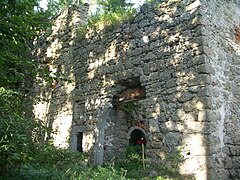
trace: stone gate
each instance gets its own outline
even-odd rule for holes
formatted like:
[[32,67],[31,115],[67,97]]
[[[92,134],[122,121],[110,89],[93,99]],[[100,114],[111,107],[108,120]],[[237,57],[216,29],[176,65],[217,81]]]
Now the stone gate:
[[147,150],[146,155],[149,161],[156,164],[166,163],[166,158],[169,153],[179,151],[185,160],[179,169],[182,174],[192,175],[200,180],[209,179],[235,179],[240,178],[240,36],[240,5],[238,1],[230,0],[191,0],[187,1],[171,0],[165,0],[160,3],[144,4],[138,13],[131,21],[122,23],[116,27],[99,27],[95,29],[90,29],[84,36],[78,32],[79,27],[87,22],[88,4],[79,8],[73,7],[60,14],[57,18],[48,37],[40,37],[33,53],[37,60],[44,66],[49,68],[51,75],[63,74],[71,81],[63,81],[55,80],[51,82],[44,81],[40,77],[36,78],[34,92],[36,96],[43,100],[32,107],[36,118],[42,120],[46,126],[54,129],[54,134],[45,134],[46,139],[52,137],[55,145],[64,148],[71,147],[72,149],[89,153],[92,161],[100,165],[122,154],[130,142],[135,143],[140,138],[144,138]]

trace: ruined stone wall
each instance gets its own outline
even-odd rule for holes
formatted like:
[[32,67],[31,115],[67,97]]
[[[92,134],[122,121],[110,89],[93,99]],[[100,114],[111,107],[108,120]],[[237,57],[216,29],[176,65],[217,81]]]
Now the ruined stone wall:
[[239,110],[240,100],[239,88],[240,82],[239,76],[240,64],[240,44],[237,38],[236,32],[240,25],[240,4],[236,1],[206,1],[202,7],[203,33],[204,49],[206,56],[206,62],[211,70],[211,81],[209,87],[208,95],[211,102],[211,111],[208,118],[214,131],[211,133],[209,145],[209,161],[213,170],[209,169],[209,171],[217,174],[211,174],[212,177],[223,179],[240,179],[240,135],[240,108]]
[[[55,129],[56,133],[52,135],[56,146],[66,147],[70,146],[77,151],[77,136],[79,132],[83,133],[82,144],[82,150],[89,153],[92,157],[99,155],[102,147],[104,160],[109,160],[122,154],[129,142],[129,136],[133,129],[139,129],[143,132],[146,139],[146,155],[151,164],[172,166],[168,159],[168,155],[179,151],[185,161],[179,169],[182,174],[192,175],[198,179],[228,179],[229,172],[233,178],[239,172],[239,145],[237,133],[239,129],[239,88],[238,69],[239,53],[231,31],[238,18],[236,11],[238,7],[232,2],[227,3],[211,1],[181,1],[167,0],[161,3],[143,5],[137,15],[129,22],[123,23],[116,27],[101,27],[90,30],[84,37],[82,33],[76,34],[76,25],[84,23],[81,19],[86,19],[87,5],[80,10],[80,18],[71,26],[72,19],[70,11],[66,11],[65,15],[59,16],[60,28],[47,39],[37,44],[35,54],[51,68],[50,70],[64,74],[73,81],[69,82],[57,81],[43,84],[41,79],[37,79],[36,94],[46,100],[34,106],[36,118],[42,119],[51,128]],[[136,88],[144,89],[144,96],[138,99],[134,92]],[[128,101],[134,105],[130,114],[123,107],[129,106]],[[131,94],[124,97],[123,92]],[[47,138],[51,134],[46,134]]]
[[72,61],[73,57],[73,48],[76,37],[78,26],[86,23],[88,15],[88,4],[81,7],[72,7],[71,9],[67,9],[57,16],[54,24],[47,34],[48,36],[39,37],[36,41],[33,54],[38,62],[50,72],[52,77],[56,77],[59,74],[64,74],[64,78],[72,81],[64,81],[58,80],[50,81],[46,81],[42,78],[44,71],[41,76],[37,76],[34,86],[34,94],[40,101],[34,105],[33,110],[36,119],[39,119],[43,121],[45,126],[50,129],[54,129],[54,134],[50,134],[46,131],[43,135],[43,139],[48,139],[53,136],[55,145],[61,147],[69,147],[69,134],[72,124],[73,109],[74,109],[73,105],[72,92],[75,87],[75,78],[73,72],[74,61]]

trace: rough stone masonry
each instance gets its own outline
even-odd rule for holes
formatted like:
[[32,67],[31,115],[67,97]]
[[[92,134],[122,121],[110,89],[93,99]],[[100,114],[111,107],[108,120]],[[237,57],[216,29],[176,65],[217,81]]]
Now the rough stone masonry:
[[146,142],[146,156],[148,161],[157,165],[168,164],[167,155],[179,151],[184,159],[184,163],[180,165],[180,174],[193,175],[197,180],[212,179],[240,179],[240,33],[240,3],[236,0],[165,0],[158,3],[144,4],[136,16],[129,22],[125,22],[115,27],[99,27],[95,29],[91,29],[85,34],[78,33],[79,27],[87,22],[89,6],[86,4],[79,8],[73,7],[61,13],[57,18],[48,37],[40,37],[35,46],[34,55],[36,60],[49,69],[53,78],[56,74],[62,74],[72,81],[63,81],[55,80],[50,83],[45,81],[38,76],[35,81],[34,90],[35,95],[43,100],[33,106],[34,116],[43,121],[47,127],[54,129],[54,134],[45,133],[45,138],[53,138],[55,145],[63,148],[70,147],[74,150],[87,152],[96,164],[101,164],[121,155],[129,144],[143,137]]

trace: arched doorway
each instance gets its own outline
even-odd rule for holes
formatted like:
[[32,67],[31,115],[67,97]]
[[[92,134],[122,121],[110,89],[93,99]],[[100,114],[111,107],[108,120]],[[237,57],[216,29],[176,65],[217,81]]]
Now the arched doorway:
[[135,146],[143,144],[146,145],[146,134],[144,130],[144,129],[141,128],[137,126],[134,126],[130,128],[128,133],[129,145],[131,146]]
[[[122,156],[126,151],[129,146],[129,140],[134,141],[133,138],[137,140],[143,138],[145,139],[145,134],[144,130],[137,131],[131,132],[134,130],[133,126],[140,127],[139,125],[144,125],[144,119],[141,112],[142,108],[142,104],[144,104],[140,102],[146,98],[145,87],[141,86],[139,77],[135,78],[122,81],[116,85],[116,89],[117,93],[114,95],[111,103],[113,106],[106,121],[105,131],[104,138],[104,161],[106,162],[112,160],[113,158]],[[137,148],[136,144],[132,144]]]

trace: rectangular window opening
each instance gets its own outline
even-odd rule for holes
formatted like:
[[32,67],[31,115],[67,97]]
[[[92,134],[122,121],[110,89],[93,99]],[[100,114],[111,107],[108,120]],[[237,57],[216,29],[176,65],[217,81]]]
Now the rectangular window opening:
[[77,151],[82,152],[83,152],[83,145],[82,147],[83,139],[83,132],[78,132],[77,137]]

